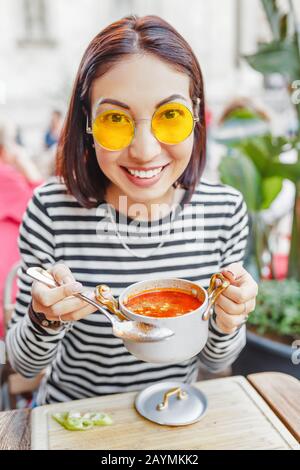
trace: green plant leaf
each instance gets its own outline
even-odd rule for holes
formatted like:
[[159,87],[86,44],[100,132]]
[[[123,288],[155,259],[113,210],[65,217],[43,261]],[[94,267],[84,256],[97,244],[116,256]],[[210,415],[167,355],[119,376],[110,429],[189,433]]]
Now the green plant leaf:
[[279,155],[285,151],[286,147],[291,148],[291,142],[284,136],[272,136],[271,134],[267,134],[264,136],[262,136],[261,141],[262,139],[262,144],[265,148],[265,150],[268,154],[270,158],[274,159],[274,157],[279,157]]
[[298,49],[295,40],[281,42],[276,40],[270,43],[263,43],[258,46],[258,50],[255,54],[243,56],[250,66],[259,72],[265,75],[277,73],[287,77],[291,81],[296,80],[300,75],[300,66],[298,56]]
[[291,164],[287,163],[277,162],[272,162],[267,169],[266,173],[265,171],[265,176],[277,176],[288,179],[295,183],[300,180],[300,162]]
[[276,0],[261,0],[262,5],[264,9],[269,25],[273,35],[274,39],[279,39],[280,35],[280,12],[277,6]]
[[254,137],[250,139],[246,139],[235,144],[233,148],[237,149],[252,160],[262,177],[266,177],[277,176],[281,178],[287,178],[294,182],[300,178],[300,161],[292,164],[280,162],[279,157],[286,150],[291,148],[295,145],[284,137],[275,137],[267,133],[266,135],[258,137]]
[[263,178],[262,183],[262,203],[260,209],[268,209],[280,192],[282,188],[283,179],[280,177],[270,177],[266,178]]
[[240,152],[251,159],[254,164],[261,175],[263,176],[266,170],[269,163],[269,153],[267,153],[264,145],[264,141],[259,137],[257,138],[245,139],[239,143],[235,146]]
[[261,177],[255,166],[251,160],[242,154],[239,154],[231,157],[227,156],[223,158],[219,166],[221,181],[225,184],[231,185],[242,193],[249,211],[255,212],[260,208],[262,201],[262,184]]
[[280,39],[284,41],[287,37],[288,29],[288,16],[289,15],[285,14],[281,16],[280,21]]

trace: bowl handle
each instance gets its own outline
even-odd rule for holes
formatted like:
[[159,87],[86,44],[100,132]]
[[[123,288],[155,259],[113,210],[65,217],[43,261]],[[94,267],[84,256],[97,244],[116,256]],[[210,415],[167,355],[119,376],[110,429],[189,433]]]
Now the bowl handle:
[[[207,289],[208,295],[208,305],[206,310],[203,314],[202,318],[206,321],[208,320],[212,312],[212,307],[214,304],[219,295],[230,285],[230,282],[227,280],[225,278],[221,273],[217,273],[211,276],[209,288]],[[221,281],[221,285],[217,286],[217,280]]]
[[112,294],[110,287],[108,285],[102,284],[104,285],[97,285],[95,289],[95,297],[97,301],[98,302],[103,306],[107,308],[110,312],[118,316],[118,318],[122,321],[127,319],[121,312],[119,309],[119,305],[117,299],[116,300]]

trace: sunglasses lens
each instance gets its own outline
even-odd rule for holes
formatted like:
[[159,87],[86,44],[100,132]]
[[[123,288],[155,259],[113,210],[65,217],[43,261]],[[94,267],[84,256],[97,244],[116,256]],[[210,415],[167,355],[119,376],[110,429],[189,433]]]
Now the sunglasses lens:
[[185,140],[192,132],[194,124],[193,116],[190,110],[184,104],[172,102],[173,103],[168,103],[158,108],[153,117],[152,122],[152,132],[160,142],[168,144],[176,144]]
[[93,122],[92,129],[93,135],[96,141],[103,147],[107,149],[116,151],[126,147],[130,144],[134,134],[134,126],[130,117],[124,112],[117,110],[109,110],[98,115]]

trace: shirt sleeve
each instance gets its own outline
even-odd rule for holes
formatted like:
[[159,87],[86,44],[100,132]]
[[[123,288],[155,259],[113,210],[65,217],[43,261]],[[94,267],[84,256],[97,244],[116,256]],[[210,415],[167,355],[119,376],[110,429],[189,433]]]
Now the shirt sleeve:
[[30,267],[37,266],[47,269],[55,262],[54,255],[54,238],[52,230],[52,222],[43,204],[38,188],[29,203],[23,218],[19,233],[20,266],[18,272],[18,292],[14,312],[8,328],[6,339],[8,359],[13,368],[25,377],[30,378],[35,376],[48,365],[52,362],[57,353],[57,349],[61,340],[64,335],[66,327],[64,326],[57,330],[42,327],[32,322],[28,314],[28,308],[31,301],[31,287],[32,281],[25,271]]
[[[246,344],[246,326],[244,325],[238,330],[231,334],[226,334],[221,331],[216,323],[216,315],[214,311],[209,320],[209,329],[208,340],[204,348],[199,355],[199,360],[201,364],[211,372],[218,372],[227,368],[235,361]],[[242,195],[238,192],[238,197],[231,216],[227,220],[229,221],[225,231],[226,235],[221,235],[221,248],[220,269],[223,269],[232,263],[236,262],[243,263],[249,232],[247,207]]]

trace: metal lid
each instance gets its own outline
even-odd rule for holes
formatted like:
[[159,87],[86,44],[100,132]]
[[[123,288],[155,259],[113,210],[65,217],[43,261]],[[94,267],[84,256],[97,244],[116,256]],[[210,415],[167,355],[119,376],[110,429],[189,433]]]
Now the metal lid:
[[188,384],[177,382],[163,382],[148,387],[138,394],[135,401],[136,410],[144,417],[152,421],[162,425],[178,426],[191,424],[198,421],[204,414],[207,408],[207,400],[205,395],[197,388]]

